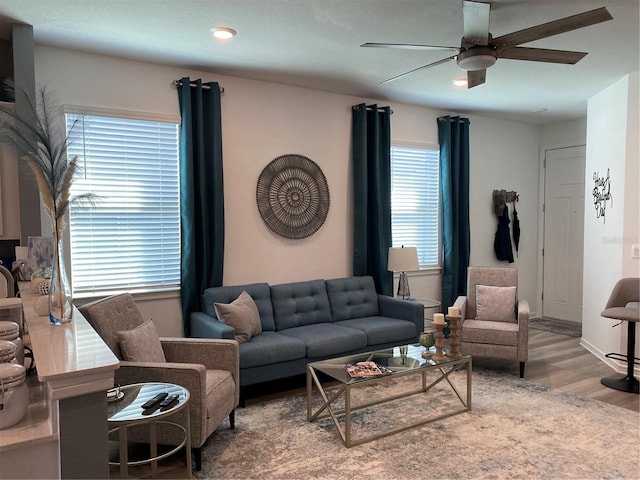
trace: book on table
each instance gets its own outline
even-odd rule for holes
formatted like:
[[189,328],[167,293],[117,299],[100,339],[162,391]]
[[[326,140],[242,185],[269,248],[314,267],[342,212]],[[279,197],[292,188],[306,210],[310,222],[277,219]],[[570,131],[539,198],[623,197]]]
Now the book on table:
[[377,376],[382,375],[388,373],[388,369],[371,361],[362,361],[364,362],[350,363],[346,364],[345,368],[349,375],[354,378]]

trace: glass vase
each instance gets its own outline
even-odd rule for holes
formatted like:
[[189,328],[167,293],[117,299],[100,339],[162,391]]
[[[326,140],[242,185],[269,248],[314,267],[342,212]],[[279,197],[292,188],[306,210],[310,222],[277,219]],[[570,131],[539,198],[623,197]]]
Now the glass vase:
[[54,236],[54,252],[52,268],[51,282],[49,292],[49,313],[50,323],[56,325],[64,324],[72,321],[73,309],[71,284],[66,270],[64,258],[64,246],[61,236]]

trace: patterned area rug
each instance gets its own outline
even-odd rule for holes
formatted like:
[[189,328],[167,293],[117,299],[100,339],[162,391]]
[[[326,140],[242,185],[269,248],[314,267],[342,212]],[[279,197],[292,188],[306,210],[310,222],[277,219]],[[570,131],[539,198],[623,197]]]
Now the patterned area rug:
[[[640,421],[637,413],[597,401],[583,398],[531,383],[513,376],[478,369],[473,374],[473,410],[351,448],[345,448],[330,418],[310,423],[306,419],[306,395],[300,394],[238,409],[236,413],[236,429],[231,431],[226,423],[212,436],[203,451],[203,468],[196,476],[202,479],[414,479],[418,478],[487,479],[515,478],[556,479],[595,479],[638,478],[640,444],[638,432]],[[373,432],[387,424],[395,425],[441,411],[456,399],[446,382],[441,382],[430,392],[361,411],[355,417],[355,428]],[[392,383],[357,389],[361,398],[415,386],[409,383],[420,378],[411,376],[397,379]],[[455,372],[452,381],[464,396],[466,385],[462,372]]]
[[578,338],[582,336],[582,328],[581,324],[556,319],[546,318],[536,318],[530,320],[530,328],[552,332]]

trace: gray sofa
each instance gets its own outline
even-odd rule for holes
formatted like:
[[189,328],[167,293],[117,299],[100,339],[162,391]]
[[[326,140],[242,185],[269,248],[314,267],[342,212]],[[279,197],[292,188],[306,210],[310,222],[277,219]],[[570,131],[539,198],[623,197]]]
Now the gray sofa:
[[262,333],[239,345],[240,359],[240,386],[242,387],[306,373],[306,363],[328,358],[416,342],[423,329],[424,313],[422,304],[377,294],[372,277],[364,276],[324,280],[315,280],[275,285],[265,283],[209,288],[202,295],[203,312],[193,312],[190,319],[191,337],[234,339],[235,332],[233,328],[217,319],[214,303],[232,303],[244,290],[254,299],[260,316]]

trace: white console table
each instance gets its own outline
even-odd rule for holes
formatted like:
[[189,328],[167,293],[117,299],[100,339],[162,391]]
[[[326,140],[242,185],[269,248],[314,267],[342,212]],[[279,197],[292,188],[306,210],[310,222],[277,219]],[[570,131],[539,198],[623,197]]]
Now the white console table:
[[26,417],[15,426],[0,431],[0,478],[108,478],[108,437],[106,390],[113,387],[115,370],[119,367],[119,361],[79,311],[75,307],[73,322],[60,326],[52,326],[47,316],[37,316],[32,307],[33,295],[23,295],[23,308],[28,329],[29,341],[33,350],[37,371],[37,379],[29,376],[30,392],[30,404]]

